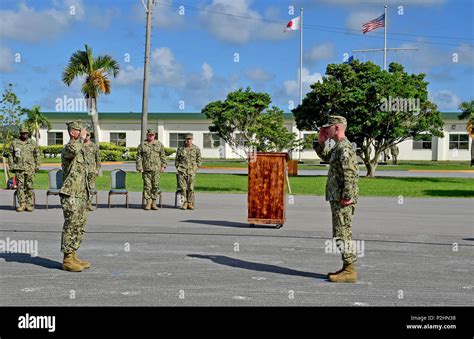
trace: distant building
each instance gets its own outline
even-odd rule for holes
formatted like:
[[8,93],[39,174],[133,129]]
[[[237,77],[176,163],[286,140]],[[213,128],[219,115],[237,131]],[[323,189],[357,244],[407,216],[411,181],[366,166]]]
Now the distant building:
[[[148,113],[148,126],[156,128],[159,140],[167,147],[176,148],[184,142],[186,133],[194,133],[194,143],[201,148],[203,158],[215,158],[230,159],[239,157],[232,150],[217,134],[209,132],[210,121],[202,113]],[[466,130],[466,120],[462,121],[458,119],[459,112],[446,112],[442,114],[444,121],[444,138],[438,138],[427,134],[420,140],[406,140],[398,145],[400,152],[398,160],[438,160],[467,161],[471,160],[470,151],[471,144],[469,135]],[[128,147],[136,147],[140,144],[141,125],[141,113],[99,113],[100,140]],[[58,112],[44,113],[51,123],[51,130],[40,129],[40,142],[41,146],[64,144],[69,140],[65,124],[68,120],[81,119],[85,122],[90,120],[88,113]],[[291,113],[284,113],[285,128],[298,134],[298,129]],[[301,159],[319,159],[313,149],[307,149],[301,152]],[[300,137],[313,133],[306,131],[301,131]],[[293,159],[300,158],[298,152],[293,152]]]

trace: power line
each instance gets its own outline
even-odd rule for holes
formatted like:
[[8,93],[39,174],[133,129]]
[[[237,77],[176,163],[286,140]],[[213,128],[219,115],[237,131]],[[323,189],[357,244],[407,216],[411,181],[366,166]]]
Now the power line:
[[[243,19],[253,20],[273,24],[277,24],[281,26],[286,25],[286,21],[267,19],[223,12],[190,5],[186,5],[186,9],[226,16]],[[352,33],[348,31],[359,32],[357,30],[339,27],[326,26],[309,24],[305,24],[305,29],[348,35],[363,36],[368,38],[383,39],[383,36],[366,35],[359,33]],[[474,38],[469,38],[453,37],[429,35],[419,35],[403,33],[391,33],[388,35],[397,35],[435,38],[444,39],[467,40],[474,40]],[[412,40],[396,38],[390,38],[390,40],[410,42],[439,45],[456,46],[460,44],[441,42]],[[175,8],[178,8],[182,5],[176,5],[172,3],[168,2],[156,1],[157,4]],[[474,48],[474,45],[464,44],[469,47]]]

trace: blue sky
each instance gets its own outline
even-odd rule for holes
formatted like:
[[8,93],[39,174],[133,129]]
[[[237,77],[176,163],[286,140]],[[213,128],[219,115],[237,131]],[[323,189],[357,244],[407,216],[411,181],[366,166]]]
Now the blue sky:
[[[240,87],[250,86],[253,90],[269,92],[274,104],[289,112],[289,102],[298,103],[299,32],[283,32],[287,21],[299,14],[299,8],[304,6],[304,55],[303,78],[305,92],[309,91],[309,84],[321,79],[328,63],[341,63],[346,52],[350,55],[353,49],[383,48],[383,28],[362,36],[361,24],[382,14],[384,4],[388,4],[388,47],[418,47],[417,52],[390,52],[387,60],[402,63],[410,73],[427,73],[430,97],[442,111],[456,111],[459,102],[474,99],[474,40],[472,15],[474,0],[414,0],[408,1],[305,0],[301,1],[239,0],[157,0],[154,9],[151,47],[150,112],[198,112],[209,102],[225,98],[227,93]],[[54,111],[57,98],[81,98],[79,79],[68,87],[61,82],[61,74],[72,53],[88,44],[96,55],[109,54],[119,61],[121,68],[119,76],[112,80],[112,94],[99,97],[98,112],[141,112],[141,104],[145,30],[145,13],[141,0],[0,0],[0,77],[2,89],[12,82],[24,108],[39,104],[43,111]],[[355,54],[362,61],[371,60],[382,66],[382,52]],[[296,14],[289,15],[289,6],[294,6]],[[184,6],[184,15],[179,14],[180,6]],[[239,57],[239,62],[235,62],[235,52]],[[185,108],[180,110],[180,100]]]

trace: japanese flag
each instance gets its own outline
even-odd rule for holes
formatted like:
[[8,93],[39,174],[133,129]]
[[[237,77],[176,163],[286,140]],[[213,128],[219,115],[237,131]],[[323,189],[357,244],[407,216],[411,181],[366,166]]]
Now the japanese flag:
[[286,29],[286,31],[296,30],[300,29],[300,18],[299,16],[295,18],[288,22]]

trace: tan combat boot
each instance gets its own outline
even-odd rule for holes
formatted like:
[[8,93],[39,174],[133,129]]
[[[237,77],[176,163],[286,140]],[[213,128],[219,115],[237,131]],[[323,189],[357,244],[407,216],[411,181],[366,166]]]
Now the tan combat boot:
[[66,254],[65,252],[63,262],[63,270],[67,271],[76,272],[81,272],[83,271],[83,267],[80,265],[74,260],[73,253],[70,253]]
[[350,263],[352,264],[344,264],[343,270],[339,273],[335,275],[330,275],[329,277],[329,281],[332,282],[342,283],[346,282],[349,283],[353,283],[357,282],[357,275],[354,263]]
[[84,261],[80,259],[77,257],[77,253],[74,251],[73,253],[72,251],[73,258],[77,264],[78,264],[84,268],[85,269],[87,269],[91,267],[91,263],[86,261]]
[[25,211],[26,207],[25,203],[23,203],[19,205],[16,210],[17,212],[21,212]]
[[344,270],[344,265],[341,269],[335,272],[329,272],[327,275],[328,280],[329,278],[329,276],[334,275],[336,275],[340,273]]
[[151,199],[147,199],[146,202],[146,207],[145,205],[144,210],[150,210],[151,208]]
[[184,202],[181,207],[181,210],[186,210],[188,207],[188,203],[186,202]]
[[154,210],[158,210],[157,204],[157,200],[152,200],[151,209]]
[[192,203],[188,203],[187,208],[191,210],[194,210],[194,204]]
[[26,205],[26,211],[31,212],[35,209],[28,203]]

